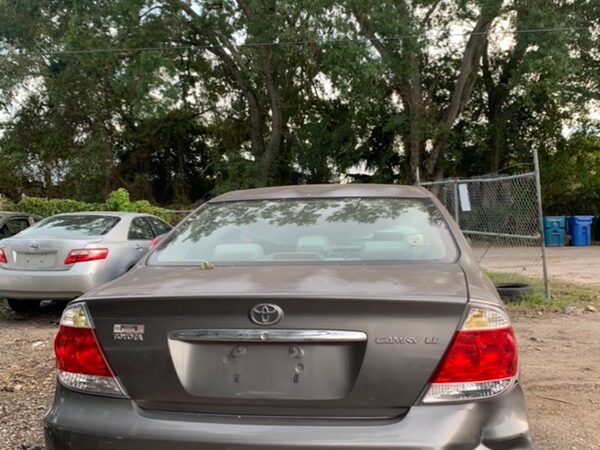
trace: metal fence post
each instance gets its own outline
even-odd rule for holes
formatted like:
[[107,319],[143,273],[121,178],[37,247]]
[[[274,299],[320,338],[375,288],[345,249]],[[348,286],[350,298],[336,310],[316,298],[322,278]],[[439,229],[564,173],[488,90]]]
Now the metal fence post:
[[456,223],[460,225],[459,220],[459,207],[458,184],[457,180],[453,180],[454,201],[454,218]]
[[537,200],[538,218],[539,230],[541,237],[542,260],[544,283],[544,291],[546,299],[550,300],[550,291],[546,258],[545,249],[545,241],[544,228],[541,184],[539,160],[537,149],[533,148],[533,157],[535,177]]

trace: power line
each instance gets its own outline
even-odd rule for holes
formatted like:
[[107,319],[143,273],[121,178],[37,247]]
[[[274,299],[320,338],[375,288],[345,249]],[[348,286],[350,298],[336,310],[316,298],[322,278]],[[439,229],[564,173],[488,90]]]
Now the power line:
[[[24,58],[44,56],[70,56],[107,53],[135,53],[156,51],[160,52],[182,50],[204,50],[227,49],[227,46],[218,44],[209,44],[205,45],[176,45],[121,48],[101,48],[74,50],[40,51],[36,52],[12,52],[0,53],[0,58]],[[463,33],[448,33],[444,31],[438,32],[438,36],[453,37],[484,36],[507,36],[523,34],[550,33],[556,33],[580,31],[591,31],[591,26],[579,27],[562,27],[527,29],[508,31],[469,32]],[[245,43],[233,45],[237,48],[276,47],[281,46],[304,46],[308,45],[327,46],[339,44],[369,43],[375,40],[368,38],[345,38],[341,39],[315,40],[307,40],[272,42]],[[377,40],[384,42],[391,42],[420,37],[420,33],[383,37],[378,37]]]

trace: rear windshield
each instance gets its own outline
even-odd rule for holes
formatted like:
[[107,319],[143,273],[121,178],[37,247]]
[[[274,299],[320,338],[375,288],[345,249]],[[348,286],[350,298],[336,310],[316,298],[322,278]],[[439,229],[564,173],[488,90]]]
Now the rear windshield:
[[117,217],[93,215],[69,215],[67,216],[56,216],[45,219],[39,222],[33,226],[21,232],[20,236],[35,237],[74,237],[78,236],[89,237],[105,235],[121,220]]
[[454,261],[457,256],[456,246],[439,211],[429,200],[390,198],[351,198],[347,199],[326,199],[267,201],[247,201],[210,204],[202,208],[184,222],[170,238],[162,242],[148,260],[149,265],[196,265],[206,262],[229,265],[272,264],[289,262],[332,263],[382,261]]

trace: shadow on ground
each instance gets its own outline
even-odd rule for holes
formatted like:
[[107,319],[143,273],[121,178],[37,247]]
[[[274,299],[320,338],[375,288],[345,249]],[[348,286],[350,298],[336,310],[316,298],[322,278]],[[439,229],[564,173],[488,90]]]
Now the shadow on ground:
[[39,308],[36,312],[29,314],[17,314],[11,310],[5,300],[0,300],[0,322],[25,321],[32,321],[36,322],[48,320],[56,321],[57,326],[61,315],[67,304],[66,302],[42,301]]

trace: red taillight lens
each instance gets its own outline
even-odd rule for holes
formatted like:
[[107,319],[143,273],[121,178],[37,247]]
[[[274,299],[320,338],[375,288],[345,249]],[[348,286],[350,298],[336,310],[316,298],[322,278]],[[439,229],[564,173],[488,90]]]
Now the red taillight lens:
[[91,394],[118,397],[126,397],[125,392],[111,371],[103,355],[97,339],[89,313],[84,303],[77,303],[66,307],[62,315],[59,330],[54,342],[57,371],[57,377],[61,385],[70,389]]
[[505,392],[517,380],[518,362],[516,339],[507,314],[501,309],[485,305],[471,305],[467,316],[454,337],[444,357],[431,379],[430,384],[422,401],[426,403],[431,403],[478,400],[495,396]]
[[96,340],[93,330],[89,328],[84,328],[61,326],[54,342],[57,370],[79,374],[113,377],[102,355]]
[[71,251],[66,258],[64,262],[65,265],[68,265],[81,262],[85,262],[98,260],[102,260],[107,258],[109,250],[106,248],[96,248],[92,249],[76,249]]
[[497,380],[514,377],[517,373],[518,361],[516,341],[512,327],[506,327],[501,329],[459,331],[456,335],[448,353],[432,379],[431,383],[452,383]]
[[0,249],[0,263],[4,263],[4,264],[8,263],[6,256],[6,255],[3,249]]

